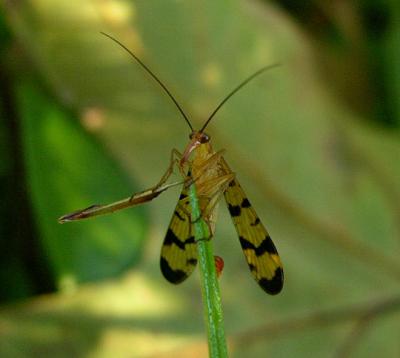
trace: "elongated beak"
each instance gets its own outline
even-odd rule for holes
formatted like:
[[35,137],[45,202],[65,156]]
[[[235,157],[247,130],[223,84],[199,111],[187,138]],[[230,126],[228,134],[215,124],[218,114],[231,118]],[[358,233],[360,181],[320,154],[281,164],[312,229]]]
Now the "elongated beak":
[[193,138],[186,147],[182,157],[180,161],[180,165],[182,166],[188,161],[189,157],[193,150],[201,144],[199,140],[197,138]]

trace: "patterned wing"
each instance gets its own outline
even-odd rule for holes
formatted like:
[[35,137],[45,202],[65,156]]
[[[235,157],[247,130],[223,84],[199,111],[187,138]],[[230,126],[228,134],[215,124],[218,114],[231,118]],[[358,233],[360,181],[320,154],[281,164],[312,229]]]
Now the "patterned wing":
[[269,235],[236,179],[233,179],[224,193],[225,199],[239,238],[243,251],[251,272],[255,279],[264,291],[272,295],[280,292],[283,286],[283,270],[279,255]]
[[190,208],[187,190],[184,188],[179,198],[179,200],[174,212],[163,243],[161,251],[160,266],[164,276],[170,283],[178,284],[182,282],[191,274],[195,267],[197,262],[197,249],[190,217]]

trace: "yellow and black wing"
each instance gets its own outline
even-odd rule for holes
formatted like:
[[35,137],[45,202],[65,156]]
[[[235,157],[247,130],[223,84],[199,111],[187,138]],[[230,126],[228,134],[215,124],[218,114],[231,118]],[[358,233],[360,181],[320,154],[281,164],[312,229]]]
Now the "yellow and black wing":
[[183,189],[169,225],[161,250],[160,267],[164,277],[171,283],[178,284],[184,281],[193,271],[197,263],[197,251],[193,227],[191,223],[189,198],[188,197],[187,189]]
[[233,179],[224,193],[225,199],[239,238],[243,251],[251,272],[257,282],[263,290],[270,294],[276,294],[280,292],[283,286],[283,270],[279,255],[269,235],[236,179]]

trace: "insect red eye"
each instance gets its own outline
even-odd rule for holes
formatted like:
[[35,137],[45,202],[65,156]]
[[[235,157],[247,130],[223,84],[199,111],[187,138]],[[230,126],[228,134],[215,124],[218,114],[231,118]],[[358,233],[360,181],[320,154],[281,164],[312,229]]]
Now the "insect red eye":
[[203,133],[200,138],[200,143],[206,143],[210,141],[210,137],[207,134]]

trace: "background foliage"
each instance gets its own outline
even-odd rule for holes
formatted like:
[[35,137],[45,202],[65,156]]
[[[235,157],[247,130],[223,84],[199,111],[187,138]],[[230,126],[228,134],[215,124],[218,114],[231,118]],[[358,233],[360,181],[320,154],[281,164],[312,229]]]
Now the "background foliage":
[[0,207],[0,300],[0,355],[5,357],[80,356],[107,357],[204,356],[206,352],[197,274],[176,288],[164,281],[158,269],[159,249],[179,192],[172,190],[149,205],[94,220],[60,226],[56,220],[61,214],[95,203],[114,201],[155,184],[167,166],[171,148],[183,149],[189,130],[160,88],[122,50],[98,32],[111,33],[141,57],[167,84],[198,128],[224,95],[250,73],[264,65],[277,62],[283,65],[255,80],[224,107],[209,128],[216,149],[226,148],[226,157],[272,235],[284,262],[286,281],[283,293],[269,298],[255,284],[247,268],[227,212],[222,208],[215,241],[217,252],[226,261],[221,286],[231,356],[328,357],[399,357],[400,261],[400,149],[399,138],[400,112],[400,4],[391,0],[314,2],[274,1],[99,1],[36,0],[29,2],[4,1],[0,6],[0,188],[2,200]]

